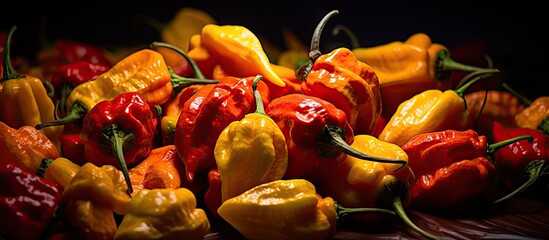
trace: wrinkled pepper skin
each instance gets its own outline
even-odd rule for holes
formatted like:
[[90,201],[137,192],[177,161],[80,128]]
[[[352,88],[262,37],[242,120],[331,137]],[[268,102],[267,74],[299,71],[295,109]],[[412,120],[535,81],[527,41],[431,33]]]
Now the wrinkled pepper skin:
[[203,239],[210,230],[210,223],[204,210],[196,208],[197,204],[196,198],[192,192],[185,188],[168,188],[164,189],[143,189],[137,192],[132,198],[125,214],[113,239],[189,239],[196,240]]
[[45,158],[42,162],[39,171],[37,171],[38,175],[59,185],[61,189],[65,189],[80,170],[80,166],[76,164],[69,159],[62,157],[54,159],[49,159]]
[[[212,169],[217,168],[214,156],[214,150],[217,139],[222,131],[232,122],[242,119],[247,114],[255,111],[255,105],[252,86],[253,77],[244,78],[226,77],[214,86],[196,109],[196,116],[188,116],[187,110],[183,109],[177,123],[174,138],[174,142],[178,153],[185,166],[186,177],[190,182],[194,182],[194,177],[197,172],[207,173]],[[261,81],[258,90],[259,88],[265,105],[268,105],[270,99],[268,87]],[[187,101],[195,101],[190,99]]]
[[219,215],[247,238],[251,240],[258,239],[271,239],[275,240],[290,239],[328,239],[335,234],[337,213],[335,209],[335,204],[333,199],[329,197],[323,198],[317,193],[314,185],[310,182],[303,179],[291,179],[289,180],[278,180],[259,185],[238,196],[225,201],[218,210]]
[[12,128],[0,121],[0,163],[3,164],[14,162],[21,165],[28,170],[32,172],[36,172],[43,158],[49,158],[54,159],[60,157],[61,155],[55,145],[46,137],[42,131],[37,130],[32,126],[27,125],[17,129]]
[[250,30],[242,26],[232,25],[226,25],[208,24],[202,28],[201,39],[203,45],[217,62],[229,76],[238,77],[245,77],[254,76],[258,74],[262,75],[267,81],[284,88],[285,84],[273,70],[266,54],[263,49],[260,41]]
[[315,180],[327,172],[331,171],[334,166],[341,162],[346,158],[346,154],[340,153],[331,157],[321,157],[317,141],[325,125],[337,126],[344,130],[343,139],[348,143],[352,143],[354,133],[346,118],[345,112],[337,108],[331,103],[320,98],[303,94],[289,94],[272,100],[267,107],[265,111],[278,125],[284,134],[288,150],[288,167],[286,171],[285,178],[304,178],[310,180]]
[[0,166],[0,181],[3,185],[0,189],[0,216],[0,238],[13,239],[39,239],[46,230],[54,218],[54,214],[61,199],[61,190],[58,185],[51,181],[40,177],[20,164],[14,163],[2,163]]
[[80,137],[84,143],[84,153],[87,161],[99,166],[110,165],[114,166],[121,170],[124,174],[128,183],[128,189],[132,192],[130,181],[128,174],[128,167],[132,167],[139,163],[149,155],[154,145],[154,138],[158,120],[154,111],[140,94],[136,92],[129,92],[120,94],[112,100],[107,101],[103,101],[94,106],[83,119]]
[[132,197],[127,194],[127,186],[124,181],[123,173],[112,165],[106,165],[99,167],[91,163],[86,163],[80,169],[62,193],[58,211],[61,216],[67,219],[69,223],[78,229],[86,239],[113,239],[117,228],[117,224],[114,217],[114,213],[124,215]]
[[254,80],[252,87],[254,90],[254,97],[256,105],[256,111],[245,115],[241,120],[231,122],[220,134],[216,142],[214,150],[215,161],[220,175],[222,184],[222,202],[239,195],[247,190],[260,184],[276,180],[280,180],[285,175],[288,164],[288,152],[284,135],[279,126],[265,113],[261,96],[257,88],[257,84],[263,77],[257,76]]
[[517,124],[517,126],[523,128],[538,129],[544,133],[549,135],[549,96],[542,96],[537,98],[532,102],[524,109],[515,116],[515,120]]
[[137,165],[129,170],[129,174],[134,192],[130,195],[134,196],[141,189],[155,189],[171,188],[175,189],[181,186],[181,175],[183,167],[181,161],[179,158],[174,145],[167,145],[152,149],[149,155]]
[[416,179],[411,188],[411,194],[412,200],[411,205],[424,208],[448,208],[480,196],[496,179],[496,169],[487,157],[487,141],[486,136],[477,134],[474,130],[457,131],[450,130],[436,132],[417,134],[400,147],[407,153],[409,160],[409,165],[415,175]]
[[338,108],[344,111],[352,128],[356,134],[370,134],[381,114],[382,106],[379,81],[373,68],[357,59],[355,55],[348,48],[337,48],[327,54],[322,55],[314,61],[314,65],[302,83],[301,87],[304,94],[318,97],[329,101]]
[[183,89],[174,97],[172,98],[162,106],[163,112],[163,116],[161,120],[162,134],[162,141],[164,145],[169,145],[174,144],[174,136],[177,123],[178,119],[181,114],[181,112],[185,105],[185,102],[193,96],[197,91],[205,85],[199,84],[194,84]]
[[[53,101],[48,95],[43,81],[39,77],[21,75],[17,73],[12,64],[10,53],[11,46],[10,42],[12,34],[18,28],[14,26],[10,31],[6,40],[5,48],[3,52],[4,57],[3,66],[3,75],[0,79],[0,109],[0,120],[9,126],[16,129],[27,125],[33,126],[44,121],[53,121],[55,109]],[[48,137],[58,150],[60,150],[59,136],[63,130],[63,126],[58,126],[48,129],[40,130]]]

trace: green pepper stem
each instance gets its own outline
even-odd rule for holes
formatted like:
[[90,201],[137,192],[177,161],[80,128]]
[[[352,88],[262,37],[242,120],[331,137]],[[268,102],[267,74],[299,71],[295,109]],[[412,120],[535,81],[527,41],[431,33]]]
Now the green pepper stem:
[[346,217],[360,214],[369,213],[380,213],[387,214],[396,215],[395,211],[389,210],[390,209],[376,208],[347,208],[342,206],[336,202],[335,203],[336,215],[336,219],[340,219]]
[[360,47],[360,43],[357,37],[351,29],[347,26],[341,24],[336,26],[335,26],[332,31],[332,36],[336,36],[340,34],[342,32],[346,34],[349,38],[351,42],[351,48],[358,48]]
[[451,58],[449,52],[446,50],[442,50],[437,52],[435,62],[435,75],[436,79],[440,80],[444,80],[448,78],[449,74],[445,74],[451,71],[458,71],[471,72],[487,70],[497,70],[495,69],[487,68],[487,69],[475,66],[468,65],[458,62]]
[[522,135],[524,136],[519,136],[501,141],[496,143],[490,144],[487,145],[487,155],[489,156],[493,156],[496,151],[512,143],[517,142],[521,140],[527,139],[529,143],[531,143],[535,140],[534,139],[532,136],[528,135]]
[[463,97],[466,90],[475,83],[488,77],[495,73],[497,73],[500,71],[497,69],[487,69],[483,70],[477,71],[471,73],[465,77],[462,81],[467,79],[471,77],[471,76],[475,76],[476,77],[471,80],[466,81],[464,85],[457,85],[461,87],[458,87],[458,88],[454,90],[459,96]]
[[67,107],[66,103],[67,99],[71,92],[74,88],[72,85],[66,82],[62,84],[61,91],[59,98],[59,110],[63,113],[65,113],[67,111]]
[[88,109],[85,105],[84,103],[79,100],[76,100],[69,110],[69,112],[62,118],[57,119],[54,121],[42,123],[35,125],[35,128],[39,130],[44,129],[42,128],[53,126],[62,125],[75,122],[80,120],[84,118],[88,111]]
[[337,10],[333,10],[326,14],[316,27],[311,40],[310,50],[308,55],[310,60],[297,69],[296,74],[297,78],[302,81],[305,79],[312,68],[316,59],[321,56],[320,45],[320,39],[322,31],[328,20],[333,16],[340,12]]
[[544,160],[536,160],[529,162],[525,169],[524,172],[526,172],[528,176],[528,180],[519,187],[512,192],[500,198],[493,202],[493,204],[496,204],[504,201],[511,198],[517,194],[523,191],[528,188],[539,179],[542,175],[547,174],[549,173],[549,165],[545,163],[547,162]]
[[546,117],[546,118],[542,120],[540,124],[538,125],[537,129],[543,133],[547,135],[549,135],[549,117]]
[[420,228],[409,218],[404,210],[401,199],[399,196],[395,196],[393,203],[393,206],[397,214],[408,226],[423,236],[429,239],[438,239],[437,237],[427,232]]
[[184,51],[177,47],[173,45],[167,43],[159,42],[154,42],[150,44],[151,49],[152,48],[159,47],[164,47],[172,50],[175,51],[184,57],[188,62],[191,66],[195,75],[196,78],[201,79],[205,79],[204,75],[203,75],[198,66],[194,61],[194,60],[187,55]]
[[257,90],[257,85],[259,81],[263,79],[264,78],[260,75],[257,75],[254,79],[252,85],[252,87],[254,95],[256,105],[256,109],[255,113],[266,115],[263,103],[262,98],[258,89]]
[[519,101],[521,101],[528,106],[532,104],[533,101],[530,99],[521,94],[517,91],[509,86],[507,83],[503,82],[502,85],[505,89],[515,96],[521,100]]
[[386,163],[401,164],[401,166],[393,171],[397,171],[407,165],[407,160],[400,160],[384,158],[374,156],[365,154],[353,148],[343,139],[344,133],[344,129],[336,126],[325,125],[317,141],[317,146],[319,153],[320,157],[330,158],[334,158],[342,152],[348,155],[364,160]]
[[125,160],[124,153],[124,146],[126,141],[130,141],[131,138],[135,138],[135,135],[132,133],[128,133],[124,132],[121,126],[117,124],[112,124],[105,127],[102,131],[102,135],[105,140],[110,143],[111,149],[112,147],[112,152],[115,157],[118,161],[121,167],[121,169],[128,187],[128,193],[130,196],[133,191],[129,174],[128,168]]
[[17,28],[16,26],[13,26],[9,32],[7,36],[6,41],[4,47],[4,55],[3,72],[3,76],[0,80],[0,83],[8,80],[26,78],[26,76],[17,73],[11,61],[10,53],[11,49],[11,44],[10,44],[13,33]]
[[192,78],[182,77],[176,74],[171,67],[167,67],[170,73],[172,87],[175,89],[180,88],[184,88],[191,85],[196,84],[215,84],[219,82],[219,80],[213,80],[201,78]]
[[45,158],[47,157],[43,158],[36,172],[37,176],[38,176],[43,178],[47,169],[51,164],[54,160],[55,159]]

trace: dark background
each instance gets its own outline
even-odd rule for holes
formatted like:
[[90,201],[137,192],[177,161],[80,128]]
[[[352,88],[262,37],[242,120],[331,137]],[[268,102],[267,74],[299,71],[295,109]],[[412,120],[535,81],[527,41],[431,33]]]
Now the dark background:
[[[108,47],[146,44],[160,40],[160,32],[139,20],[139,16],[148,16],[163,22],[169,22],[181,7],[194,7],[208,12],[221,25],[243,25],[256,34],[264,37],[279,47],[284,48],[281,31],[283,27],[291,29],[308,45],[313,31],[322,17],[335,8],[340,12],[330,20],[325,29],[330,28],[337,24],[344,24],[352,29],[364,47],[374,46],[394,41],[403,41],[416,32],[426,32],[433,41],[447,46],[455,59],[468,64],[485,64],[487,55],[501,71],[504,80],[520,92],[532,98],[548,94],[543,87],[548,80],[547,42],[545,36],[548,31],[546,10],[537,4],[521,1],[505,5],[499,2],[429,1],[385,2],[379,1],[169,1],[119,1],[103,2],[99,1],[71,2],[58,1],[33,3],[25,1],[15,1],[0,8],[0,30],[7,32],[14,25],[19,26],[13,37],[12,56],[23,56],[32,58],[39,49],[61,37]],[[344,36],[333,37],[325,30],[321,42],[321,49],[325,52],[340,46],[350,46],[349,40]]]

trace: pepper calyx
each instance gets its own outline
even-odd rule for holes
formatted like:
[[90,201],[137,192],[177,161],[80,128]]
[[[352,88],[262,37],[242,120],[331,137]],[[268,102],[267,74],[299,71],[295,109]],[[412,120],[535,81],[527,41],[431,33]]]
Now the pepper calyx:
[[81,101],[80,100],[76,100],[71,107],[68,113],[63,118],[59,118],[54,121],[41,123],[35,125],[35,128],[39,130],[44,129],[42,128],[53,126],[62,125],[75,122],[80,120],[83,119],[86,114],[87,114],[88,110],[87,106]]
[[124,153],[128,151],[135,144],[136,138],[135,134],[131,132],[125,130],[121,125],[116,124],[112,124],[103,128],[99,142],[99,143],[104,151],[111,151],[120,164],[121,169],[128,187],[128,193],[130,196],[133,191],[127,165],[125,160]]

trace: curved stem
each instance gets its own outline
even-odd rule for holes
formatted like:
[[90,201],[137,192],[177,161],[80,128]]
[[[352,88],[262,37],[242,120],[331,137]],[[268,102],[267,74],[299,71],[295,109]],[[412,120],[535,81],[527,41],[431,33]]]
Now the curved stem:
[[74,88],[73,86],[68,83],[63,83],[60,94],[59,99],[59,109],[63,114],[66,113],[67,109],[66,101],[71,92]]
[[54,121],[42,123],[35,125],[35,128],[39,130],[44,129],[42,128],[53,126],[62,125],[78,121],[84,118],[88,111],[88,109],[84,103],[79,100],[76,100],[72,106],[67,114],[63,118],[57,119]]
[[411,221],[405,212],[402,203],[401,199],[399,196],[395,196],[393,203],[393,206],[398,216],[411,228],[423,236],[429,239],[438,239],[437,237],[427,232],[420,228]]
[[491,144],[488,144],[487,149],[487,155],[492,157],[495,152],[496,151],[512,143],[517,142],[521,140],[527,139],[529,143],[531,143],[535,140],[534,139],[532,136],[528,135],[522,135],[524,136],[519,136],[495,143]]
[[526,172],[528,176],[528,180],[523,184],[512,192],[505,196],[500,198],[497,200],[492,203],[496,204],[506,200],[523,191],[528,188],[539,179],[542,175],[547,174],[549,169],[549,165],[547,165],[545,160],[534,160],[529,163],[526,167],[524,171],[525,172]]
[[110,144],[112,150],[112,154],[115,156],[119,163],[127,185],[128,187],[128,193],[130,196],[133,191],[127,165],[125,160],[124,153],[124,146],[125,142],[131,138],[135,138],[134,133],[125,133],[120,125],[116,124],[112,124],[105,127],[102,131],[102,135],[104,139]]
[[393,171],[397,171],[407,165],[407,160],[400,160],[384,158],[368,155],[361,152],[353,148],[343,139],[344,131],[341,127],[326,125],[323,129],[321,134],[318,138],[317,143],[320,156],[328,158],[333,158],[342,152],[348,155],[364,160],[386,163],[401,164],[401,166]]
[[26,78],[26,76],[17,73],[11,61],[10,53],[11,49],[11,44],[10,44],[13,33],[17,28],[16,26],[13,26],[10,30],[6,38],[6,41],[4,45],[4,55],[3,72],[3,76],[0,80],[0,83],[8,80]]
[[495,69],[490,68],[487,69],[479,67],[468,65],[458,62],[451,58],[449,52],[446,50],[442,50],[437,53],[435,61],[435,77],[438,79],[442,79],[446,76],[445,72],[452,71],[461,71],[470,72]]
[[360,43],[357,37],[354,33],[348,26],[340,24],[335,26],[332,31],[332,36],[336,36],[340,34],[340,32],[342,32],[346,34],[349,38],[351,42],[351,48],[358,48],[360,47]]
[[51,83],[47,81],[44,81],[42,82],[45,89],[47,93],[47,96],[51,98],[55,95],[55,89]]
[[[464,93],[469,87],[475,83],[488,77],[495,73],[497,73],[500,71],[497,69],[485,69],[487,70],[476,71],[471,73],[462,79],[463,82],[466,78],[467,80],[464,85],[458,85],[459,87],[455,90],[454,90],[459,96],[463,97]],[[473,77],[471,76],[477,76],[473,79],[468,81],[468,78]]]
[[189,86],[193,84],[215,84],[219,82],[219,80],[213,80],[202,78],[192,78],[182,77],[176,74],[171,67],[168,67],[169,73],[170,71],[171,81],[172,86],[174,89],[179,88],[183,88]]
[[350,216],[367,213],[381,213],[385,214],[398,215],[393,211],[388,209],[378,208],[347,208],[342,206],[336,202],[335,201],[336,214],[336,218],[339,219]]
[[530,99],[521,94],[514,89],[510,87],[507,83],[503,82],[502,85],[505,89],[518,98],[525,104],[528,106],[532,104],[533,101]]
[[203,75],[198,66],[194,61],[194,60],[187,55],[184,51],[173,45],[161,42],[154,42],[150,44],[151,49],[152,48],[159,47],[164,47],[172,50],[175,51],[181,55],[188,61],[192,68],[196,78],[201,79],[205,79],[204,75]]
[[252,85],[253,92],[256,105],[256,109],[255,113],[266,115],[263,103],[262,98],[258,89],[257,88],[257,83],[264,78],[260,75],[257,75],[254,79]]

